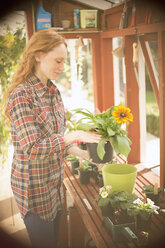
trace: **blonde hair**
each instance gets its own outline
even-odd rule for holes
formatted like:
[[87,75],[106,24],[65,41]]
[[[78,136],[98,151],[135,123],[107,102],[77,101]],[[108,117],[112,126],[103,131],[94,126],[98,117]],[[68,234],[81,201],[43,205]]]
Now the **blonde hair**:
[[7,90],[7,91],[4,98],[4,106],[6,115],[9,117],[8,113],[7,104],[8,99],[10,94],[18,85],[27,80],[27,78],[33,74],[34,72],[36,63],[35,56],[38,52],[48,53],[56,47],[61,44],[65,44],[66,47],[67,45],[65,41],[65,40],[61,35],[56,32],[56,28],[48,28],[50,29],[46,29],[35,32],[30,39],[23,53],[22,58],[19,63],[18,66],[17,70],[14,74],[12,78],[11,84]]

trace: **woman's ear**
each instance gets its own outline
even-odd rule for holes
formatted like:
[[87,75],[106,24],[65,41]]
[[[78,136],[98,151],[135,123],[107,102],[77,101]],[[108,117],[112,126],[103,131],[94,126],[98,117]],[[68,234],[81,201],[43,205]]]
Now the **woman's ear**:
[[36,62],[40,62],[41,52],[37,52],[35,55],[35,58]]

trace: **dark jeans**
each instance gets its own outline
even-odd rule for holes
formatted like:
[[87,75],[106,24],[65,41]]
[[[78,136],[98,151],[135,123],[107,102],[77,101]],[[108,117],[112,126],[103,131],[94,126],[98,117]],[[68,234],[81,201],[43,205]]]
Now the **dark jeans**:
[[46,221],[41,219],[37,214],[29,212],[25,217],[24,220],[25,225],[28,232],[31,243],[33,248],[56,248],[58,243],[58,239],[60,224],[61,219],[62,211],[59,211],[57,214],[56,218],[51,222]]

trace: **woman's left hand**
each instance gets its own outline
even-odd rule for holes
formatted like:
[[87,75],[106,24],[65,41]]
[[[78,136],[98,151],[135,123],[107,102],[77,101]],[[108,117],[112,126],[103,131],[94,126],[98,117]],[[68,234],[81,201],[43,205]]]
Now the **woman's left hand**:
[[77,156],[85,160],[89,160],[90,159],[89,154],[87,150],[83,150],[78,147],[79,146],[74,145],[70,147],[70,149],[69,147],[67,151],[68,155],[73,154],[71,155]]

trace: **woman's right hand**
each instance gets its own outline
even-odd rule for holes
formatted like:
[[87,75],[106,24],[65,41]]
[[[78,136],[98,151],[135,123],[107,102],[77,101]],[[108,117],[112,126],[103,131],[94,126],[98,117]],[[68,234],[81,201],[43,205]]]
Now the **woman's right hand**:
[[68,145],[76,141],[79,141],[89,143],[98,143],[100,141],[101,135],[95,132],[88,132],[80,130],[76,130],[78,131],[73,131],[65,135],[64,138],[65,145]]

